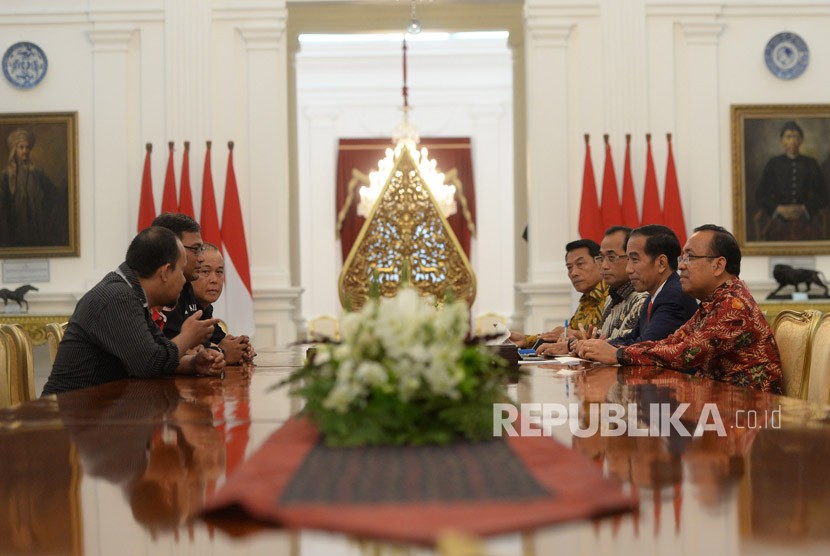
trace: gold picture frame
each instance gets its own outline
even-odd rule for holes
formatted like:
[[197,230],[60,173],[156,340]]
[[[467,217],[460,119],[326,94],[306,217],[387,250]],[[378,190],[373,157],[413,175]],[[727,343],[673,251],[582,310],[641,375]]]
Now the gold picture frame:
[[[733,193],[733,231],[745,255],[813,255],[830,253],[830,105],[732,105],[731,110]],[[789,122],[795,122],[802,131],[800,144],[794,153],[801,157],[795,160],[785,152],[785,126],[790,129]],[[820,191],[819,177],[824,189]],[[795,209],[796,213],[786,212]]]
[[77,112],[35,113],[0,114],[0,258],[38,258],[62,256],[80,256],[79,236]]

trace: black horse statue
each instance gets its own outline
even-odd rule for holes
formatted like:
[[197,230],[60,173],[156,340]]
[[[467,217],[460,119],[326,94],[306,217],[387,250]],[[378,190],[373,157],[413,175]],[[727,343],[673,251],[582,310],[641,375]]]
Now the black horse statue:
[[0,298],[2,298],[4,302],[4,306],[7,306],[9,300],[16,301],[22,310],[24,302],[26,305],[26,312],[28,312],[29,306],[28,302],[23,298],[30,290],[39,291],[38,288],[28,284],[19,287],[13,291],[6,289],[0,289]]

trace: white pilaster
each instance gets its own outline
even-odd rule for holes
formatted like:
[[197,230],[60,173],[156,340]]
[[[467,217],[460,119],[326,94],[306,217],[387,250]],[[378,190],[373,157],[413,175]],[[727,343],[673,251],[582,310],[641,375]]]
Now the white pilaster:
[[[165,128],[167,139],[176,141],[177,177],[180,168],[183,150],[183,141],[190,140],[192,146],[201,145],[209,136],[211,128],[210,89],[204,85],[210,82],[211,20],[211,3],[200,0],[179,0],[174,2],[165,2],[164,55],[167,62],[165,66],[165,105],[166,109]],[[195,160],[203,160],[200,148],[191,148],[191,165]]]
[[528,228],[528,282],[516,286],[526,297],[526,330],[539,331],[546,318],[559,318],[561,314],[568,315],[570,302],[566,292],[567,279],[562,261],[562,248],[569,240],[572,217],[569,211],[570,197],[580,193],[568,187],[569,176],[568,143],[568,41],[574,26],[573,14],[562,13],[553,6],[525,5],[526,112]]
[[[247,69],[244,77],[245,101],[244,122],[246,131],[244,155],[240,154],[239,163],[246,169],[245,184],[240,183],[240,192],[250,248],[252,281],[256,312],[258,346],[283,346],[297,338],[296,311],[302,289],[293,287],[290,268],[290,243],[291,239],[289,181],[289,136],[286,44],[285,29],[287,12],[284,5],[268,10],[269,16],[260,22],[247,18],[235,28],[243,46],[244,65]],[[233,13],[218,14],[233,19]]]
[[240,184],[247,194],[247,203],[243,202],[252,254],[251,261],[254,288],[275,288],[291,286],[290,268],[289,225],[288,145],[289,135],[287,108],[285,37],[285,10],[281,17],[272,19],[260,25],[246,25],[237,29],[244,43],[247,72],[245,86],[247,94],[247,136],[245,156],[248,185]]
[[[475,144],[472,152],[474,160],[476,200],[499,200],[495,202],[477,202],[477,236],[472,240],[471,261],[477,272],[477,294],[472,314],[494,312],[507,316],[513,313],[512,296],[504,295],[511,290],[514,282],[514,265],[513,240],[505,241],[505,234],[514,229],[513,199],[512,192],[504,185],[511,182],[513,175],[512,165],[506,167],[501,153],[511,148],[510,129],[506,121],[508,107],[502,104],[478,102],[469,108]],[[500,262],[496,267],[485,263],[494,260]],[[480,271],[487,267],[487,272]]]
[[336,124],[342,109],[336,107],[308,106],[301,109],[301,117],[305,118],[307,126],[298,126],[308,132],[299,138],[303,144],[297,149],[300,157],[300,170],[302,174],[300,181],[304,186],[299,188],[300,228],[299,240],[301,253],[308,256],[301,256],[301,278],[306,294],[302,302],[303,314],[309,318],[325,315],[338,316],[332,309],[340,307],[337,285],[337,278],[342,267],[339,242],[333,241],[336,235],[335,181],[337,159],[332,154],[337,152],[337,135]]
[[543,18],[536,18],[528,8],[526,15],[526,56],[527,78],[526,104],[527,112],[528,215],[529,225],[529,282],[538,284],[560,282],[563,278],[561,249],[552,247],[564,245],[569,239],[569,227],[563,224],[570,222],[568,180],[567,50],[567,43],[573,24],[568,22],[550,22]]
[[686,105],[682,109],[682,113],[690,115],[685,121],[686,132],[683,136],[687,144],[675,144],[675,157],[687,161],[686,172],[688,182],[681,191],[682,201],[685,208],[687,225],[691,227],[708,222],[731,222],[729,188],[720,187],[721,164],[719,92],[718,73],[718,45],[719,37],[725,25],[714,21],[680,23],[685,45],[686,60],[685,91]]
[[135,29],[122,27],[112,28],[103,27],[89,31],[87,35],[92,45],[93,73],[93,143],[94,147],[92,192],[94,199],[94,230],[89,231],[95,236],[93,267],[87,275],[88,286],[97,282],[101,276],[122,261],[126,246],[135,229],[136,215],[129,212],[129,207],[138,205],[129,201],[129,192],[139,190],[128,186],[136,180],[128,172],[129,164],[126,146],[129,142],[128,124],[125,116],[128,112],[128,48]]
[[[648,78],[648,67],[653,61],[649,59],[647,40],[648,36],[645,13],[645,0],[601,0],[600,27],[602,66],[602,84],[601,89],[603,112],[600,122],[590,122],[602,128],[585,128],[592,136],[592,152],[597,180],[601,183],[604,160],[604,147],[601,134],[608,134],[614,157],[618,186],[620,195],[625,147],[625,135],[630,133],[634,139],[632,147],[636,155],[635,165],[638,169],[645,151],[643,138],[652,120],[650,109],[660,110],[649,103]],[[589,67],[586,72],[595,73],[597,68]],[[641,179],[634,179],[638,190]]]

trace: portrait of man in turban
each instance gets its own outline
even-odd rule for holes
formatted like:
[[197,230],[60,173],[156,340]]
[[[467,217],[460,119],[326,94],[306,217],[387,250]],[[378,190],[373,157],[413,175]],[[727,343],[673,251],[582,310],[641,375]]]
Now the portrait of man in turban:
[[19,127],[12,130],[6,137],[8,152],[7,164],[0,172],[0,248],[11,247],[45,247],[65,245],[68,241],[66,206],[66,187],[57,187],[47,172],[33,162],[32,153],[37,143],[37,138],[31,130],[25,127]]

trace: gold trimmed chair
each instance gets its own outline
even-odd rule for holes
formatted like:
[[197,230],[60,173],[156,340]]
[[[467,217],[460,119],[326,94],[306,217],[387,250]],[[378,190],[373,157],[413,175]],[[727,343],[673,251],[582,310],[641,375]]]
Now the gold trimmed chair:
[[12,405],[36,399],[36,395],[34,383],[34,370],[31,340],[20,325],[12,324],[0,325],[0,332],[4,337],[6,345],[6,359],[8,367],[9,381],[9,397]]
[[336,340],[340,340],[339,326],[339,322],[337,318],[327,315],[323,315],[309,320],[309,335],[312,340],[331,339]]
[[820,318],[814,330],[811,341],[810,364],[808,379],[807,397],[808,401],[824,405],[830,405],[830,313],[825,313]]
[[11,396],[11,381],[9,359],[9,349],[5,334],[0,331],[0,409],[8,407],[12,405]]
[[808,374],[810,369],[811,345],[811,338],[821,316],[821,312],[814,310],[797,311],[789,310],[784,310],[776,316],[772,327],[781,357],[783,377],[783,390],[785,395],[803,399],[807,398]]
[[49,349],[51,362],[54,363],[58,348],[59,345],[63,337],[66,327],[68,323],[47,323],[45,326],[45,332]]
[[476,336],[480,336],[493,333],[494,327],[500,324],[507,328],[507,317],[498,313],[488,312],[478,316],[475,320],[474,332]]

